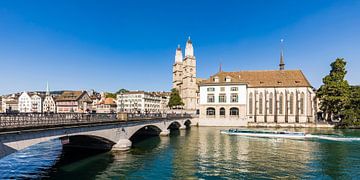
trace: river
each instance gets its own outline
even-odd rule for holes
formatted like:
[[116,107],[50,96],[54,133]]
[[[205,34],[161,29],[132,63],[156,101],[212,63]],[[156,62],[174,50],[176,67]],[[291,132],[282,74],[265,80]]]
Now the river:
[[192,179],[272,179],[276,178],[295,179],[356,179],[360,177],[360,130],[351,130],[287,129],[291,131],[300,131],[332,138],[304,140],[257,138],[224,135],[219,133],[220,128],[214,127],[193,127],[189,130],[173,131],[170,137],[152,137],[134,144],[130,151],[118,153],[110,152],[103,153],[71,163],[58,163],[62,156],[62,147],[59,139],[39,144],[0,159],[0,179],[14,178],[19,179],[23,178],[30,179],[63,179],[67,180],[74,179]]

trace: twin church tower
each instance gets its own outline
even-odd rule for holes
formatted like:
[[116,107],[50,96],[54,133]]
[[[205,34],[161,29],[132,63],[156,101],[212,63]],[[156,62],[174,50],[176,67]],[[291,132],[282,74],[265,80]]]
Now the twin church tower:
[[181,97],[184,103],[184,109],[189,110],[197,110],[197,96],[199,88],[198,87],[196,75],[196,59],[194,55],[194,50],[192,42],[190,36],[186,43],[185,52],[185,57],[183,57],[182,49],[181,49],[179,44],[175,54],[175,62],[173,65],[173,88],[178,89]]

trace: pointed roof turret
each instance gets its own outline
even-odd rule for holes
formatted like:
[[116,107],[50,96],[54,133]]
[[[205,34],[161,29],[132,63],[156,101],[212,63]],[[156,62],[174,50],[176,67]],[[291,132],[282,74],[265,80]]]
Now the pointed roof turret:
[[193,57],[194,55],[194,51],[191,39],[190,40],[190,35],[186,43],[185,53],[185,57]]
[[46,88],[46,95],[50,95],[49,86],[47,81]]
[[179,44],[178,45],[178,46],[176,50],[175,57],[175,63],[182,63],[183,57],[181,48]]
[[282,39],[280,40],[281,44],[281,48],[280,59],[279,70],[284,70],[285,68],[284,58],[283,55],[284,57],[283,52],[283,41],[285,40]]

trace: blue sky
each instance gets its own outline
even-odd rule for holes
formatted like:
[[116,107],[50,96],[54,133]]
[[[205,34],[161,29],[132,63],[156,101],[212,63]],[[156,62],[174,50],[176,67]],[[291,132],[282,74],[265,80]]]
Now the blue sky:
[[323,78],[330,70],[329,64],[338,57],[346,58],[348,71],[347,78],[351,84],[360,84],[360,21],[360,1],[305,0],[277,1],[263,0],[235,1],[193,1],[189,0],[173,1],[142,1],[138,0],[128,1],[53,1],[1,0],[0,5],[0,66],[1,70],[0,87],[0,94],[28,90],[44,90],[48,81],[52,90],[71,89],[94,89],[100,91],[115,91],[121,88],[145,90],[170,90],[172,78],[172,67],[176,47],[178,43],[184,48],[187,37],[191,36],[194,45],[198,68],[198,77],[208,78],[212,74],[217,73],[220,61],[224,71],[277,69],[279,61],[279,40],[285,38],[285,59],[286,69],[301,69],[315,88],[320,87]]

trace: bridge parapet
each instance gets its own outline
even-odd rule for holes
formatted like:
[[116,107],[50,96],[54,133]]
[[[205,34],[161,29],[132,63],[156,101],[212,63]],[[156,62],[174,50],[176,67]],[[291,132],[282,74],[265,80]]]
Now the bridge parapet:
[[77,125],[93,124],[108,123],[114,123],[128,121],[140,121],[153,120],[155,119],[160,120],[173,119],[192,118],[192,116],[188,114],[162,114],[158,113],[154,114],[132,114],[98,113],[91,114],[83,113],[19,113],[17,114],[0,114],[0,131],[2,132],[16,130],[32,129],[37,128],[42,128],[63,127]]

